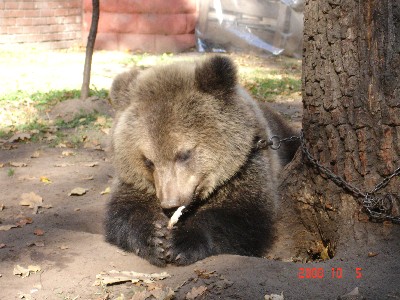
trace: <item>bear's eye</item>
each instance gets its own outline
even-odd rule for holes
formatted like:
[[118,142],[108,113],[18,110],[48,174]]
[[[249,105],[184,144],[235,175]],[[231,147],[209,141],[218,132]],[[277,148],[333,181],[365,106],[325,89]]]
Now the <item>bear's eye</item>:
[[182,151],[178,152],[175,158],[177,162],[185,162],[189,160],[191,158],[192,152],[191,150],[185,150],[187,151]]
[[147,168],[151,170],[154,168],[154,163],[149,159],[145,157],[143,157],[143,160],[146,167]]

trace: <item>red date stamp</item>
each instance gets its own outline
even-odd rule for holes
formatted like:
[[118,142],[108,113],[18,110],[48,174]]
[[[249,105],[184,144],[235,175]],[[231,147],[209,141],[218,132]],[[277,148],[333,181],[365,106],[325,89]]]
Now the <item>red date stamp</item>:
[[[301,279],[321,279],[327,277],[335,279],[339,279],[343,278],[344,274],[344,273],[343,269],[339,267],[337,268],[332,268],[329,270],[324,270],[326,269],[319,267],[321,268],[314,267],[310,268],[306,267],[308,268],[299,268],[298,274],[298,278]],[[353,277],[354,275],[356,279],[362,278],[362,268],[355,268],[354,272],[349,272],[351,277],[351,273],[353,273]]]

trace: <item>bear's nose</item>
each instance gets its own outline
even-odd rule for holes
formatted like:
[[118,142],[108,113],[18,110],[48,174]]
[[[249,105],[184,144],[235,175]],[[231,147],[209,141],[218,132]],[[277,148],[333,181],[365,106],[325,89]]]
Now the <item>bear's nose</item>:
[[171,218],[175,211],[176,211],[178,207],[174,207],[174,208],[163,209],[163,213],[169,218]]
[[181,206],[179,199],[169,199],[167,200],[161,199],[160,204],[163,210],[164,209],[176,209],[180,206]]

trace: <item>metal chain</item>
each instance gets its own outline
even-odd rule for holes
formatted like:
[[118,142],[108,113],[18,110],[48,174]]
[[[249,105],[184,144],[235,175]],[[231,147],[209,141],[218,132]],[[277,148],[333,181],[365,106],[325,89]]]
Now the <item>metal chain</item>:
[[335,174],[329,169],[321,164],[312,156],[306,145],[303,129],[299,136],[292,136],[288,138],[281,139],[277,136],[272,136],[264,145],[270,146],[274,150],[278,150],[281,146],[282,142],[289,142],[297,140],[300,140],[302,151],[311,164],[324,174],[337,185],[350,192],[357,197],[357,201],[367,212],[373,221],[381,222],[387,220],[391,221],[394,223],[400,224],[400,216],[393,216],[391,213],[395,199],[395,195],[388,193],[383,197],[379,197],[374,194],[380,190],[387,186],[393,177],[400,176],[400,167],[396,169],[393,173],[385,178],[379,183],[374,188],[372,191],[364,193],[358,188],[348,183],[340,176]]

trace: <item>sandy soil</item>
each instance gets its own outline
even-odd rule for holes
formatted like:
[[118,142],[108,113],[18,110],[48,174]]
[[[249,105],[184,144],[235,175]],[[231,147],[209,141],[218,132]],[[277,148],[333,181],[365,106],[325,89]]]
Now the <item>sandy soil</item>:
[[[194,299],[263,299],[266,294],[283,294],[284,299],[334,299],[349,292],[358,287],[361,294],[368,299],[400,299],[400,263],[393,260],[393,252],[381,253],[374,257],[354,257],[350,254],[344,253],[325,263],[304,264],[274,261],[265,259],[225,255],[209,258],[187,267],[169,267],[161,269],[153,266],[133,254],[125,253],[104,242],[102,224],[105,206],[109,195],[100,195],[111,184],[113,171],[104,151],[89,149],[74,149],[74,155],[63,156],[64,149],[52,148],[39,144],[18,144],[18,149],[0,151],[1,161],[26,163],[26,167],[17,167],[14,175],[9,177],[3,169],[0,173],[1,205],[5,206],[0,213],[2,226],[19,222],[21,226],[0,232],[0,273],[1,299],[47,299],[132,299],[136,293],[143,293],[135,299],[145,299],[144,293],[149,290],[160,295],[169,288],[168,292],[175,294],[176,299],[184,299],[190,291],[205,292]],[[154,284],[143,283],[139,284],[123,283],[108,287],[95,285],[96,275],[112,270],[151,273],[167,272],[171,277],[158,281]],[[32,192],[44,198],[41,206],[34,215],[34,209],[20,204],[22,194]],[[12,273],[17,265],[26,268],[30,265],[39,266],[41,270],[23,278]],[[69,196],[70,191],[77,187],[87,189],[86,195],[78,196]],[[319,269],[319,278],[307,278],[307,270],[311,271]],[[335,275],[341,268],[342,278],[332,277],[331,268],[335,268]],[[52,182],[47,184],[40,181],[42,175]],[[38,150],[40,154],[38,158],[30,158]],[[357,267],[360,272],[362,278],[357,278]],[[27,220],[32,223],[24,225]]]
[[[186,267],[169,266],[161,269],[153,266],[132,254],[123,252],[103,241],[103,220],[105,208],[109,195],[101,193],[111,186],[113,171],[104,146],[72,149],[66,148],[51,148],[45,143],[26,143],[1,144],[0,155],[0,198],[0,238],[0,299],[171,299],[233,299],[335,299],[352,291],[356,295],[341,297],[347,299],[400,299],[400,254],[389,251],[372,256],[357,256],[343,250],[331,261],[307,264],[276,261],[266,259],[225,255],[209,258]],[[109,286],[95,284],[98,276],[117,276],[111,270],[147,273],[168,273],[167,278],[152,281],[136,275],[140,280],[136,283],[126,282]],[[300,97],[273,106],[283,113],[294,117],[297,127],[301,116]],[[32,208],[21,205],[22,194],[32,192],[41,197],[43,201]],[[86,193],[79,196],[69,195],[77,186],[85,189]],[[108,136],[104,133],[101,138],[101,145],[106,144]],[[10,176],[8,169],[13,165],[15,172]],[[36,198],[31,195],[27,199],[33,203]],[[19,226],[7,230],[7,225]],[[17,271],[18,266],[28,269]],[[276,295],[269,298],[265,295]]]

